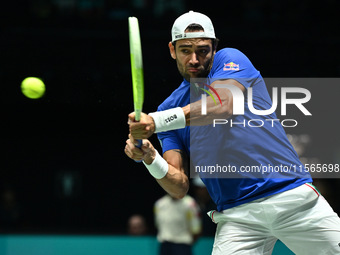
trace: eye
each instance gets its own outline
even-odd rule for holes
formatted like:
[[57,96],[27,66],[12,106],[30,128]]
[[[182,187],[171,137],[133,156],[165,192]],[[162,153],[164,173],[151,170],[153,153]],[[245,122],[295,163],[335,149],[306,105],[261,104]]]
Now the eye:
[[197,55],[199,55],[203,57],[205,57],[209,52],[209,50],[207,49],[200,49],[197,51]]
[[181,52],[185,54],[189,54],[187,53],[191,52],[187,49],[182,49]]

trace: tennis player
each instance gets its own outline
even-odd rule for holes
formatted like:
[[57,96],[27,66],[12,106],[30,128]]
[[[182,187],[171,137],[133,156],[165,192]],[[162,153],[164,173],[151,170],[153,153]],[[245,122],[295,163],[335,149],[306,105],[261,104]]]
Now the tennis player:
[[[217,42],[212,22],[208,17],[200,13],[190,11],[177,18],[172,27],[172,40],[169,44],[171,57],[176,60],[178,70],[184,79],[180,86],[159,106],[157,112],[142,115],[140,123],[134,122],[134,113],[129,114],[129,124],[130,132],[125,149],[127,156],[135,160],[142,160],[150,173],[167,193],[176,198],[183,198],[189,189],[188,170],[186,166],[189,158],[205,184],[218,209],[208,214],[217,225],[212,255],[239,254],[271,254],[276,241],[279,239],[296,254],[340,254],[340,219],[327,202],[313,186],[311,177],[301,163],[295,151],[288,140],[282,126],[274,122],[277,118],[274,113],[265,116],[253,114],[245,102],[243,114],[236,115],[233,102],[241,98],[236,92],[241,90],[247,100],[247,91],[252,89],[252,98],[254,107],[259,110],[269,109],[272,104],[264,82],[259,72],[245,55],[237,49],[225,48],[216,52]],[[157,133],[162,146],[163,158],[155,149],[148,139],[153,133]],[[267,167],[261,174],[242,171],[246,166]],[[209,92],[206,98],[206,114],[202,114],[202,91]],[[228,120],[234,125],[213,125],[214,119]],[[244,124],[256,118],[263,126],[255,127]],[[233,171],[217,173],[218,167],[230,166]],[[136,139],[144,139],[142,149],[135,148]],[[301,171],[287,171],[290,166],[297,166]],[[220,87],[227,84],[228,89]]]

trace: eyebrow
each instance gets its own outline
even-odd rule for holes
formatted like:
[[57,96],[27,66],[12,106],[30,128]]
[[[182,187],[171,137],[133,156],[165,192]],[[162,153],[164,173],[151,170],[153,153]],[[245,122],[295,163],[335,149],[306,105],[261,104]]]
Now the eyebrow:
[[[184,45],[180,45],[177,47],[182,48],[192,48],[192,45],[188,45],[182,44]],[[206,44],[208,45],[200,45],[196,47],[198,48],[203,48],[210,47],[210,45]]]

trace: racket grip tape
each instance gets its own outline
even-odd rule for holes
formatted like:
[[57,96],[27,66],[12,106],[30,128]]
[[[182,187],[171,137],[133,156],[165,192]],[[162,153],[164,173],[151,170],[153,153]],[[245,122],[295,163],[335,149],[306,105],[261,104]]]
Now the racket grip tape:
[[136,148],[141,148],[142,146],[142,139],[139,139],[137,140],[138,144],[134,146],[138,147]]
[[[139,139],[137,140],[138,144],[134,146],[136,147],[139,148],[143,147],[142,146],[142,139]],[[138,163],[142,162],[142,160],[135,160],[135,162],[139,162]]]

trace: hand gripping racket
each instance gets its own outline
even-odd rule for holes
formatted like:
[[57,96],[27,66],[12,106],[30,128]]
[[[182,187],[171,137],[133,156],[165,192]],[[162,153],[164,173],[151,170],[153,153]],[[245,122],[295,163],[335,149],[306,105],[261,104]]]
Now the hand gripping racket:
[[[132,77],[133,97],[135,116],[135,121],[140,121],[142,109],[144,98],[144,84],[143,67],[142,58],[141,43],[140,36],[138,19],[135,17],[128,17],[129,29],[129,39],[130,47],[131,69]],[[141,148],[142,144],[142,140],[137,140],[138,142],[137,148]]]

